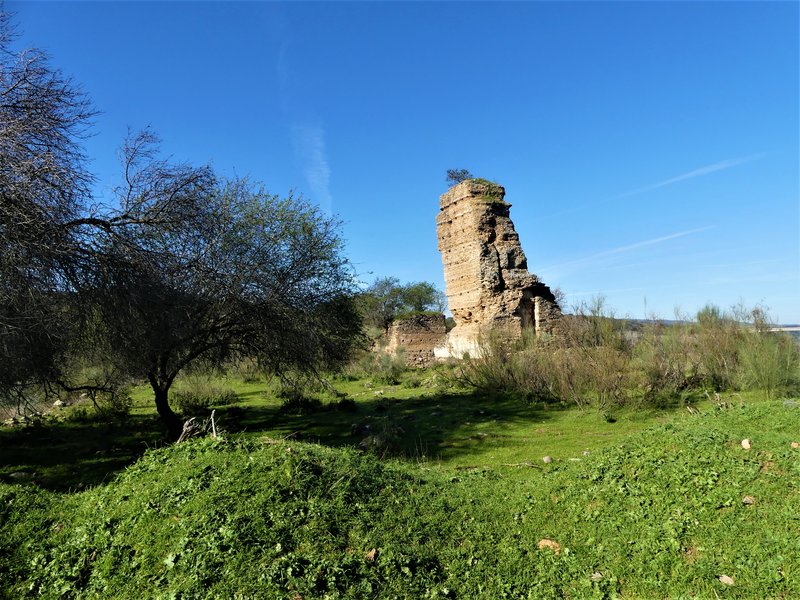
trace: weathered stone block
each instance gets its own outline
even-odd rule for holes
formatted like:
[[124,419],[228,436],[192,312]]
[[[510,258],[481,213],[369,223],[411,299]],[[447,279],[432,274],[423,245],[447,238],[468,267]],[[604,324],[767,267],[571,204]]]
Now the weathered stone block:
[[456,326],[447,336],[447,341],[436,350],[437,357],[462,356],[464,352],[476,353],[479,332],[485,328],[503,328],[511,337],[519,337],[524,327],[532,327],[538,333],[550,330],[561,313],[552,291],[527,269],[527,260],[510,217],[510,204],[504,201],[505,189],[501,186],[481,179],[471,179],[456,185],[440,197],[440,211],[437,217],[438,246],[442,256],[447,297]]
[[427,366],[435,360],[434,349],[444,343],[446,338],[445,318],[443,314],[432,315],[424,314],[419,314],[396,320],[389,326],[387,352],[394,353],[400,348],[403,348],[407,365],[419,367]]

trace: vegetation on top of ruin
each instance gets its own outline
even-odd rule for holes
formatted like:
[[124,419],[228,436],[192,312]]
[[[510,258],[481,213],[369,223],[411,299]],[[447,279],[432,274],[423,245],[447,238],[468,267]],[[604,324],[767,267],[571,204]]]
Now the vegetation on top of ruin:
[[481,188],[481,196],[476,199],[489,204],[511,205],[504,200],[504,190],[501,185],[483,178],[474,178],[469,180],[471,183],[476,184]]
[[447,172],[446,180],[452,187],[464,182],[468,182],[473,185],[476,185],[482,188],[483,195],[476,199],[489,204],[494,204],[511,205],[503,200],[504,190],[500,184],[483,178],[474,177],[467,169],[449,169]]
[[448,169],[446,173],[446,181],[451,187],[458,184],[462,182],[473,178],[473,175],[466,169]]

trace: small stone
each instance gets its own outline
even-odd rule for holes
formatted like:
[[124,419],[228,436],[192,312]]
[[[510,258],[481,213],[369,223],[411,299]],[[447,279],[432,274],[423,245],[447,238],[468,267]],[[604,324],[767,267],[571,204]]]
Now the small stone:
[[800,443],[796,442],[798,441],[794,441],[790,443],[791,448],[796,449],[799,447],[800,447]]
[[742,503],[746,505],[752,505],[756,502],[754,497],[749,495],[745,495],[742,499]]
[[546,538],[542,538],[537,544],[537,548],[541,550],[545,548],[551,550],[556,554],[560,554],[561,550],[561,546],[557,541]]
[[735,582],[733,578],[727,575],[720,575],[718,578],[720,582],[726,585],[732,586]]
[[544,463],[548,464],[552,463],[553,460],[551,456],[544,456],[542,459]]
[[591,581],[593,582],[597,582],[601,580],[603,576],[600,572],[594,572],[590,577]]
[[750,440],[746,438],[741,441],[741,447],[746,450],[748,450],[751,448],[751,444]]
[[584,456],[587,456],[591,453],[587,450],[586,450],[582,452],[583,457]]
[[65,405],[65,403],[61,400],[59,399],[55,401],[52,406],[56,408],[64,407]]

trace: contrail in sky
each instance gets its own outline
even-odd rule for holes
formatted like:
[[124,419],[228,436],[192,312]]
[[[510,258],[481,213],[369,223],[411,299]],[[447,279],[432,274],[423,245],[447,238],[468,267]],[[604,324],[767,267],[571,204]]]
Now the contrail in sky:
[[639,194],[644,192],[653,190],[686,180],[698,177],[730,168],[762,158],[765,154],[758,154],[744,157],[725,160],[709,165],[705,166],[663,181],[627,192],[616,196],[617,199],[623,198]]
[[296,155],[302,166],[303,172],[313,196],[311,200],[317,204],[329,214],[332,209],[332,196],[329,188],[331,171],[328,161],[325,143],[325,133],[323,127],[304,125],[294,125],[292,129],[292,141]]
[[592,263],[605,258],[622,254],[645,247],[651,246],[711,229],[713,225],[702,227],[650,239],[600,252],[587,257],[559,264],[542,270],[545,271],[578,265],[584,265]]

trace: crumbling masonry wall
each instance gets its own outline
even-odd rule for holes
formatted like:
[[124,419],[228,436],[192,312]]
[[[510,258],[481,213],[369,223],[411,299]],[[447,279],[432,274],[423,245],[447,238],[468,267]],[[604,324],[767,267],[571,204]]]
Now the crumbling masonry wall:
[[527,260],[509,214],[511,205],[504,200],[505,192],[503,186],[479,179],[471,179],[454,186],[440,197],[440,211],[437,217],[438,246],[442,256],[447,297],[456,326],[447,336],[447,342],[436,351],[437,356],[462,356],[464,352],[475,353],[480,332],[486,329],[502,329],[512,338],[520,337],[523,328],[532,327],[536,333],[549,332],[561,313],[552,291],[527,269]]
[[445,318],[443,314],[434,315],[421,314],[395,320],[389,327],[386,351],[393,354],[401,347],[404,351],[407,366],[423,367],[427,366],[435,360],[434,348],[443,345],[446,339],[446,329]]

